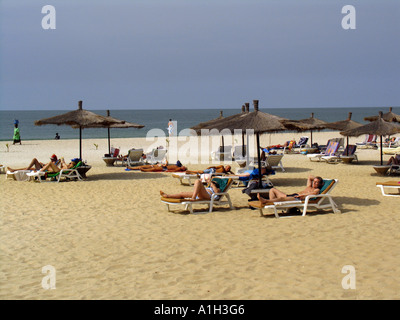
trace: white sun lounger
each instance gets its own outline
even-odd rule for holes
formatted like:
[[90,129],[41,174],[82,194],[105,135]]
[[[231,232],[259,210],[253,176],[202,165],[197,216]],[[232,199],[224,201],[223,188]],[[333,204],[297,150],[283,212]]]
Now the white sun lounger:
[[[161,198],[161,202],[166,204],[169,212],[171,205],[183,205],[185,210],[187,210],[193,214],[193,204],[204,204],[208,205],[208,213],[212,212],[215,205],[222,205],[229,204],[230,209],[234,209],[230,197],[228,193],[229,190],[232,185],[233,180],[229,177],[224,190],[219,193],[215,193],[212,195],[210,200],[199,200],[181,199]],[[201,212],[204,213],[206,212]]]
[[[389,196],[396,197],[400,197],[400,181],[389,181],[385,182],[378,182],[377,181],[376,186],[380,188],[383,196]],[[390,189],[396,190],[399,192],[397,193],[387,193],[385,189],[385,188]]]
[[287,209],[291,208],[296,207],[302,210],[302,216],[305,216],[309,208],[320,209],[332,209],[334,213],[341,213],[337,205],[334,201],[330,193],[337,184],[339,180],[335,179],[331,180],[324,179],[324,187],[321,188],[322,192],[317,195],[312,195],[306,196],[304,200],[285,201],[279,202],[274,202],[273,204],[269,204],[265,206],[257,206],[250,204],[252,206],[260,209],[260,215],[263,216],[263,209],[273,209],[276,218],[279,218],[278,210]]

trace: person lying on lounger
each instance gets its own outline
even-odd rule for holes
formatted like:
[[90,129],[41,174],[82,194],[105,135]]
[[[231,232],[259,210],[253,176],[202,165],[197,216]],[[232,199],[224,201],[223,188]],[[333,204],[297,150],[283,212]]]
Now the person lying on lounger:
[[52,161],[51,161],[42,167],[39,171],[44,172],[50,172],[55,173],[59,172],[63,169],[69,169],[75,166],[79,160],[80,159],[72,159],[70,163],[68,164],[64,161],[64,157],[60,159],[60,164],[59,166],[57,165]]
[[[256,169],[248,170],[244,171],[244,172],[239,174],[227,175],[227,177],[233,176],[231,177],[236,177],[243,178],[240,180],[248,180],[255,179],[259,177],[259,172],[258,168],[254,168]],[[264,175],[274,173],[274,170],[269,166],[265,167],[262,167],[261,171],[261,175]]]
[[177,165],[169,165],[167,161],[166,164],[164,164],[158,165],[160,164],[152,165],[145,165],[133,167],[127,166],[128,171],[129,170],[139,170],[143,172],[183,172],[187,170],[187,168],[186,167],[181,165],[179,161]]
[[160,195],[165,198],[177,199],[181,199],[190,198],[190,200],[210,200],[212,195],[215,193],[219,193],[220,191],[218,184],[214,181],[210,181],[212,180],[208,179],[207,184],[210,187],[205,187],[200,179],[199,179],[195,181],[193,191],[189,192],[182,192],[175,194],[168,194],[160,190]]
[[305,198],[308,195],[315,195],[319,194],[321,189],[323,185],[323,179],[320,177],[315,177],[310,175],[307,180],[307,187],[303,190],[297,193],[290,194],[286,194],[283,192],[275,188],[271,188],[269,191],[269,199],[263,198],[261,194],[256,195],[261,203],[261,204],[274,203],[272,202],[287,201],[300,200]]
[[[29,165],[27,167],[16,169],[8,167],[6,168],[11,172],[22,170],[34,170],[32,169],[38,170],[42,169],[42,168],[48,164],[49,163],[46,164],[38,161],[37,158],[33,158]],[[50,158],[50,162],[57,166],[58,166],[62,163],[61,162],[54,153]]]
[[391,156],[387,163],[387,165],[400,165],[400,154],[396,154],[395,156]]
[[222,166],[224,165],[219,165],[217,166],[211,166],[204,170],[186,170],[186,173],[191,174],[195,174],[214,173],[225,173],[223,174],[230,173],[234,174],[233,173],[231,170],[231,166],[230,165]]

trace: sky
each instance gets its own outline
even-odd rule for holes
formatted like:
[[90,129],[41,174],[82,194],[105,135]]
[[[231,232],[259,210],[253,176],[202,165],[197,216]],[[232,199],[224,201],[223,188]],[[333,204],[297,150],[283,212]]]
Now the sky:
[[[81,99],[85,109],[182,109],[239,108],[246,102],[259,99],[261,108],[372,107],[400,106],[400,0],[300,0],[117,0],[111,1],[93,0],[0,0],[0,110],[62,110],[75,109]],[[55,29],[43,29],[42,18],[47,22],[47,11],[41,13],[44,5],[52,5],[55,10]],[[355,10],[355,29],[343,29],[341,20],[347,21],[349,11],[341,12],[345,5],[352,5]]]

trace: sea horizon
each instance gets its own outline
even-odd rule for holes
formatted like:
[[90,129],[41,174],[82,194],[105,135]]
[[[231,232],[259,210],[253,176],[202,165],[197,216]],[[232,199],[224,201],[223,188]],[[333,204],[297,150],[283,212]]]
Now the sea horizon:
[[[110,115],[118,119],[140,124],[146,126],[141,129],[132,128],[122,129],[110,129],[112,138],[127,138],[146,137],[148,131],[152,129],[162,129],[167,135],[167,126],[169,119],[177,122],[177,133],[184,129],[190,128],[202,122],[214,119],[219,117],[221,110],[224,117],[240,113],[242,108],[233,108],[229,109],[219,108],[212,108],[208,109],[148,109],[144,110],[136,109],[120,109],[110,110]],[[45,140],[54,139],[57,132],[62,139],[77,139],[79,134],[78,130],[66,125],[51,125],[35,126],[33,121],[62,114],[71,111],[67,110],[16,110],[8,111],[4,110],[0,111],[0,141],[12,141],[14,120],[18,120],[22,140]],[[359,107],[349,108],[337,107],[333,108],[325,107],[319,108],[260,108],[260,111],[293,120],[308,118],[314,112],[314,117],[327,122],[331,122],[348,119],[349,112],[352,112],[352,120],[360,123],[365,124],[364,117],[378,115],[380,110],[384,113],[389,112],[389,107]],[[98,129],[83,129],[82,139],[107,138],[107,132],[106,128],[100,128]],[[93,110],[85,109],[101,115],[106,115],[106,110]],[[400,114],[400,107],[391,107],[394,113]],[[250,106],[250,111],[254,110],[253,106]]]

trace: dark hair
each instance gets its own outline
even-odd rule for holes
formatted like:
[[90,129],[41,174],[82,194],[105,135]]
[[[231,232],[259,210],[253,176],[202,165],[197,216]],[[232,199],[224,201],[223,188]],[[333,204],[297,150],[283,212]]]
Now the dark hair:
[[319,176],[314,178],[317,179],[319,182],[318,187],[321,188],[322,187],[324,183],[323,182],[323,178]]

